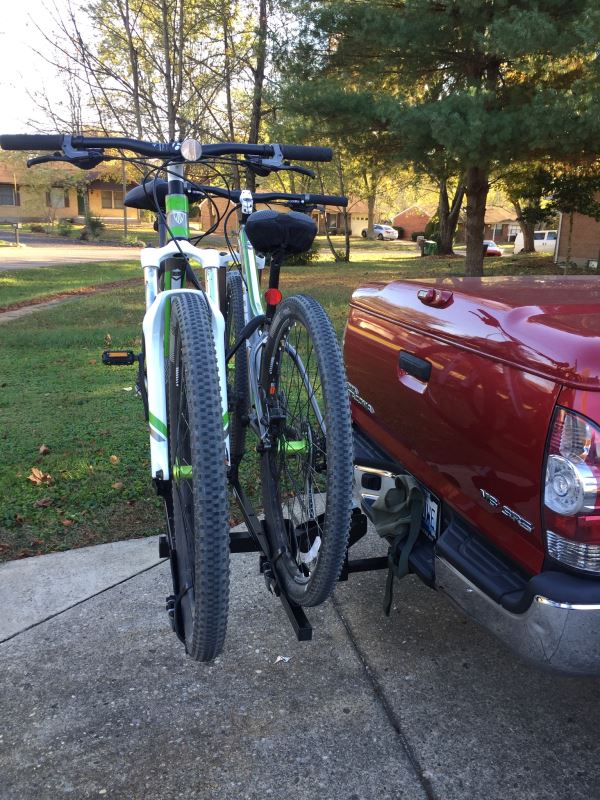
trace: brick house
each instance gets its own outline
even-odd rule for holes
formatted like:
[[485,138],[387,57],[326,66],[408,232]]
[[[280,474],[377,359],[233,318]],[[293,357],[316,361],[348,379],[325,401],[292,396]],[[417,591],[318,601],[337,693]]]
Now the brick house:
[[[597,268],[600,261],[600,222],[586,215],[574,213],[572,223],[570,260],[580,266],[589,266]],[[560,214],[558,232],[558,239],[554,257],[555,263],[566,263],[569,244],[570,214]]]
[[392,220],[392,225],[396,227],[400,227],[404,228],[403,239],[411,239],[411,234],[423,232],[427,224],[431,219],[435,212],[432,210],[425,209],[417,205],[413,205],[396,214]]
[[[484,239],[493,240],[496,244],[514,242],[518,233],[520,232],[520,227],[515,212],[500,206],[487,206],[484,219]],[[456,236],[456,242],[461,243],[465,243],[465,211],[463,210],[457,227]]]

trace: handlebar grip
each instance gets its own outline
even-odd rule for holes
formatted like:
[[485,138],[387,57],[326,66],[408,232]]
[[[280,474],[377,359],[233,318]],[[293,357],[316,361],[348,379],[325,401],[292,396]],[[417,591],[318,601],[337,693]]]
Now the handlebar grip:
[[333,152],[331,148],[326,147],[295,145],[287,145],[280,145],[283,157],[287,160],[292,160],[322,162],[328,162],[332,160]]
[[335,196],[316,194],[308,194],[306,196],[308,204],[329,205],[343,207],[347,207],[348,203],[348,198],[343,196]]
[[14,135],[0,135],[0,146],[5,150],[42,151],[58,151],[62,150],[64,135],[60,134],[50,135],[41,135],[18,134]]

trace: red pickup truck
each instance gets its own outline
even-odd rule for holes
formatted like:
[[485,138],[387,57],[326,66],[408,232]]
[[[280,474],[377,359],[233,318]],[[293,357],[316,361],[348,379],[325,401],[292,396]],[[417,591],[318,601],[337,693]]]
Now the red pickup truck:
[[352,296],[344,346],[355,433],[355,477],[364,513],[395,482],[395,476],[408,473],[419,481],[425,496],[423,525],[409,558],[410,569],[431,586],[448,594],[468,615],[489,629],[524,658],[546,667],[572,673],[600,675],[600,283],[597,277],[567,277],[406,280],[362,286]]

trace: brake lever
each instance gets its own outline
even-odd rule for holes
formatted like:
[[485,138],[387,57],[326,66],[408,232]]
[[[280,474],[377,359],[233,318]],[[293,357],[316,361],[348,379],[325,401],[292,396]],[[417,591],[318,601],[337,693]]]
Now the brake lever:
[[286,171],[293,171],[311,178],[315,178],[315,172],[307,167],[282,163],[275,159],[262,159],[246,158],[243,163],[247,165],[261,177],[267,177],[271,172]]
[[44,163],[53,162],[65,162],[86,170],[92,169],[97,166],[103,161],[110,160],[110,157],[100,154],[94,155],[92,150],[87,153],[76,156],[67,156],[59,153],[55,153],[51,155],[40,156],[30,159],[26,162],[28,167]]

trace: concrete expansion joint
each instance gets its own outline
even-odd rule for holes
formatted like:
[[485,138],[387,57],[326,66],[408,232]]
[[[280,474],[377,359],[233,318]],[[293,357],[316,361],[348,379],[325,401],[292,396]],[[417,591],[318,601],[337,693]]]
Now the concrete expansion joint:
[[434,791],[430,781],[425,775],[422,767],[414,750],[402,728],[401,722],[395,713],[392,704],[388,699],[375,673],[369,664],[366,654],[360,646],[349,622],[346,618],[334,593],[331,598],[332,606],[345,629],[353,649],[363,669],[365,676],[372,688],[373,693],[383,710],[390,725],[398,738],[399,743],[425,794],[427,800],[441,800]]
[[166,559],[163,559],[151,565],[142,569],[91,594],[54,613],[50,614],[42,619],[38,620],[18,631],[7,636],[0,641],[0,646],[23,634],[48,622],[77,607],[82,605],[114,588],[127,582],[163,564]]

